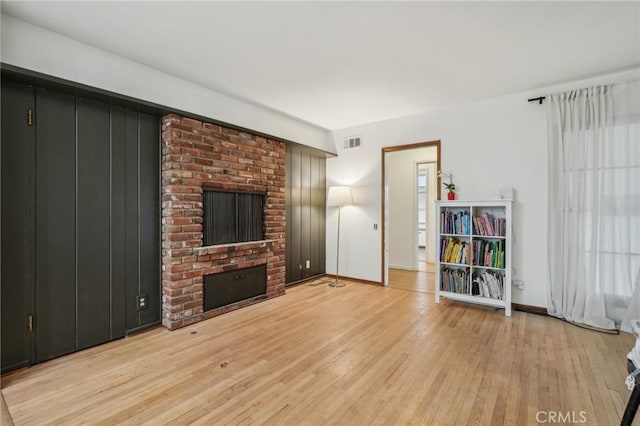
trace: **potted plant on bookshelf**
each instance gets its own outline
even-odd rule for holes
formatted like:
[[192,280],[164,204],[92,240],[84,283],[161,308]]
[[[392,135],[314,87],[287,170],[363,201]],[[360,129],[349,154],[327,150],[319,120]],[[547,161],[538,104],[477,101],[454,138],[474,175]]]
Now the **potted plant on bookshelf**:
[[443,182],[443,184],[447,189],[448,190],[447,197],[448,200],[455,200],[455,185],[452,180],[452,174],[450,174],[439,171],[438,173],[438,177],[442,179],[443,177],[447,178],[450,182]]

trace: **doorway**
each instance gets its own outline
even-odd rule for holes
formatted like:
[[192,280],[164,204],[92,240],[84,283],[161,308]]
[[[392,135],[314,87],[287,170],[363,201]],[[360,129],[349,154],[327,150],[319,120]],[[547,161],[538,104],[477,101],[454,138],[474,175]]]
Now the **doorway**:
[[440,182],[436,172],[440,169],[440,140],[413,144],[382,148],[382,269],[383,285],[391,287],[423,292],[433,291],[433,268],[429,271],[429,261],[435,261],[435,218],[434,201],[440,198]]

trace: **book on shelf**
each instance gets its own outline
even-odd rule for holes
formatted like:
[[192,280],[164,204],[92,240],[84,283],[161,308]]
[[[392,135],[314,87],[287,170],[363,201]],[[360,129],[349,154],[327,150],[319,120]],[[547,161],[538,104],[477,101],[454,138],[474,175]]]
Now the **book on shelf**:
[[441,272],[441,291],[470,295],[499,300],[503,300],[504,294],[504,275],[495,271],[486,271],[470,280],[469,279],[470,274],[468,269],[453,268],[444,267]]
[[483,273],[473,278],[471,287],[472,295],[494,299],[503,300],[504,284],[504,275],[498,272],[492,271],[484,271]]
[[484,222],[486,228],[487,234],[491,236],[496,235],[495,230],[493,224],[494,219],[493,216],[488,214],[489,213],[485,213],[481,216]]
[[462,294],[471,294],[469,275],[469,271],[464,269],[454,268],[443,268],[441,272],[442,279],[441,282],[441,290],[444,291]]
[[469,248],[469,243],[466,241],[461,241],[452,237],[449,237],[440,239],[440,262],[451,263],[468,264],[470,255]]
[[473,217],[473,227],[474,235],[487,236],[506,236],[506,218],[495,218],[491,213],[483,213],[482,215]]
[[450,211],[444,209],[441,213],[441,233],[448,234],[469,235],[471,232],[471,218],[469,210]]
[[473,266],[481,266],[497,268],[505,268],[505,244],[504,240],[493,240],[489,241],[477,239],[474,239],[472,243],[473,257]]

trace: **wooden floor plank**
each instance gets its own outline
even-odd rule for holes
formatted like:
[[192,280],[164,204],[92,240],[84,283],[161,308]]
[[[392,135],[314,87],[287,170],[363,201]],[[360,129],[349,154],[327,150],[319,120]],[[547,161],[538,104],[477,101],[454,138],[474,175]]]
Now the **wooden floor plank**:
[[435,274],[433,264],[423,262],[419,262],[420,268],[416,271],[406,270],[394,268],[389,268],[389,287],[394,288],[433,294],[435,290]]
[[618,423],[629,395],[623,381],[626,375],[624,357],[634,341],[629,334],[613,336],[582,329],[552,318],[518,312],[508,319],[499,310],[449,301],[436,305],[431,294],[348,282],[346,288],[302,285],[287,289],[287,295],[257,304],[172,332],[159,328],[2,376],[2,394],[15,425],[50,424],[309,424],[363,425],[378,424],[536,424],[536,412],[586,412],[587,424]]
[[5,426],[13,426],[14,424],[5,401],[3,395],[0,394],[0,425]]

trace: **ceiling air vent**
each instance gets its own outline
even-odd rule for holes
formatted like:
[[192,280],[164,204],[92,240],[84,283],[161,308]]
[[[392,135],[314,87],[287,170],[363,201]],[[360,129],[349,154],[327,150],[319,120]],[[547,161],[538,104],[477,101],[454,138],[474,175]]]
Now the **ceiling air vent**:
[[344,141],[344,149],[348,149],[357,148],[361,147],[361,137],[359,136],[352,136],[354,137],[345,138]]

